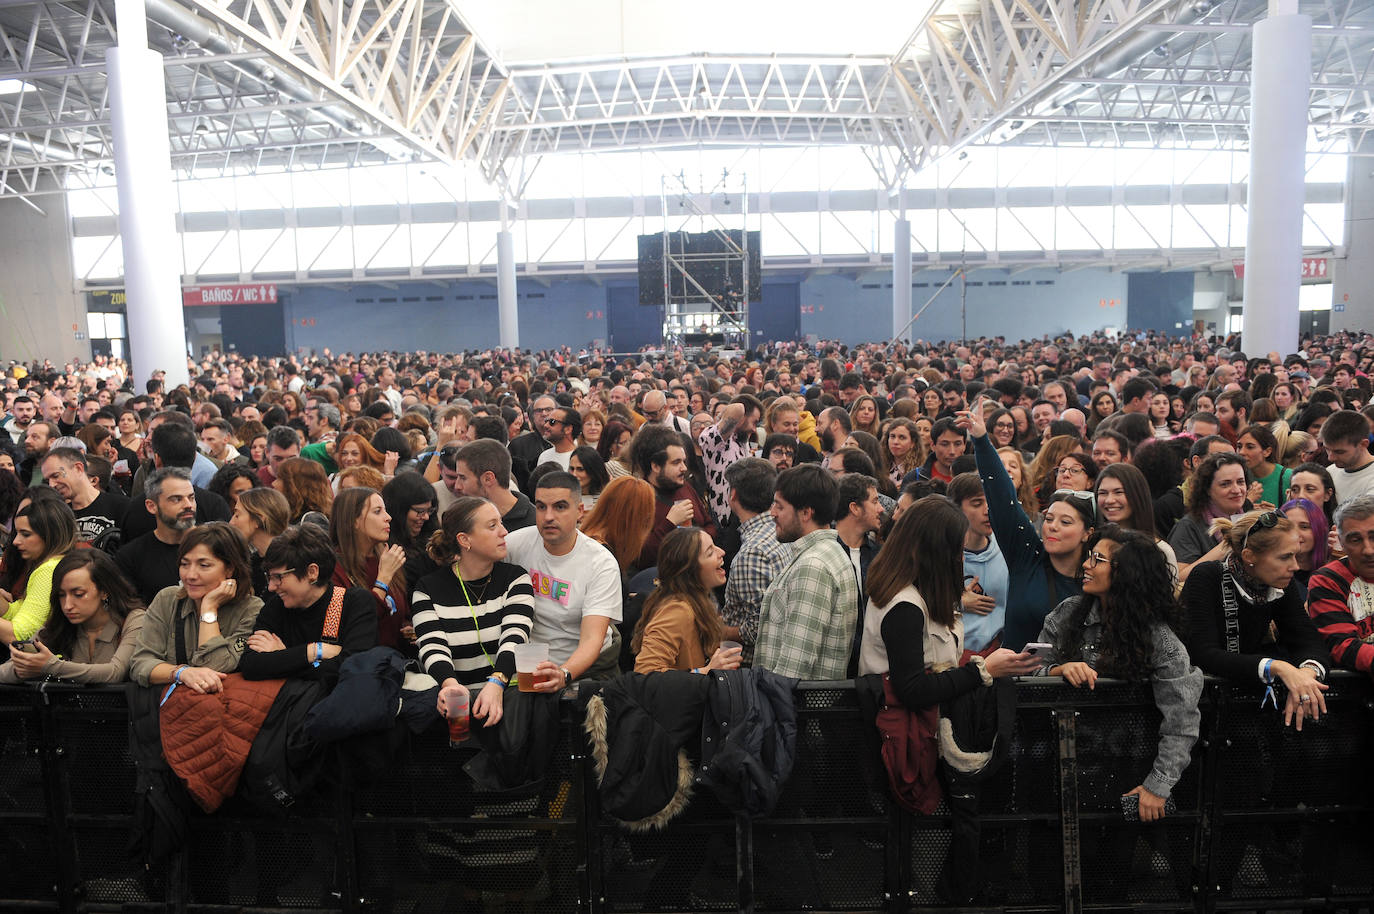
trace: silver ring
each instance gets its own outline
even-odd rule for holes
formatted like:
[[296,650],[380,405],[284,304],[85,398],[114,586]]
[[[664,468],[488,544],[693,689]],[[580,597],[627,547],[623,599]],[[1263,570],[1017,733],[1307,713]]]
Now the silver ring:
[[1304,695],[1299,698],[1300,702],[1306,702],[1311,701],[1310,696]]

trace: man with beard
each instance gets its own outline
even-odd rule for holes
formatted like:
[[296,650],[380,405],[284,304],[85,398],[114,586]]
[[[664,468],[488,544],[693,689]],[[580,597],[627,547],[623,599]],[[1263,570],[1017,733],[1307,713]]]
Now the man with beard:
[[754,435],[757,424],[762,415],[762,406],[759,400],[751,395],[743,394],[736,397],[722,409],[716,424],[703,429],[699,436],[705,466],[711,512],[719,524],[727,524],[730,518],[729,497],[729,485],[725,478],[725,471],[735,462],[751,455],[750,442],[756,442]]
[[145,604],[149,604],[161,589],[179,584],[178,552],[186,534],[196,523],[197,500],[188,469],[181,467],[162,467],[150,473],[145,488],[145,509],[155,520],[155,528],[125,544],[115,556],[116,563],[131,582]]
[[[198,452],[196,439],[189,422],[165,421],[152,431],[148,442],[153,455],[154,472],[157,468],[177,467],[184,468],[194,477],[193,464],[198,457],[205,458]],[[232,515],[227,503],[221,496],[195,485],[194,490],[195,524],[213,521],[228,521]],[[136,487],[134,497],[120,524],[126,543],[151,531],[154,527],[152,509],[142,510],[138,500],[139,494]],[[142,496],[147,499],[146,484]]]
[[28,429],[36,417],[37,409],[32,399],[25,395],[21,395],[14,398],[11,408],[11,416],[2,427],[5,432],[9,434],[14,445],[22,445],[25,441]]
[[29,424],[24,440],[25,457],[16,471],[21,483],[27,486],[39,486],[43,484],[42,473],[42,462],[54,440],[60,436],[60,431],[54,423],[41,420]]
[[680,434],[665,426],[646,423],[631,442],[630,461],[635,473],[652,485],[655,492],[655,511],[654,524],[637,561],[637,566],[642,569],[656,566],[659,546],[668,533],[680,526],[697,526],[707,531],[714,540],[717,535],[717,527],[696,491],[688,482],[685,442]]
[[123,495],[116,492],[102,492],[92,484],[88,475],[86,454],[74,448],[56,447],[49,451],[42,463],[43,475],[49,486],[71,507],[76,519],[77,542],[112,552],[118,546],[120,534],[118,524],[127,509],[128,501]]
[[847,411],[840,407],[829,407],[821,411],[816,421],[816,431],[821,443],[823,456],[828,457],[841,447],[852,431],[852,420]]

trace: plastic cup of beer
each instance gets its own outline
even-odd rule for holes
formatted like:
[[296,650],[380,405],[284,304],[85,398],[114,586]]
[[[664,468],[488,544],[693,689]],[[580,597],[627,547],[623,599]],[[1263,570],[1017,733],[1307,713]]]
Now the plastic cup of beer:
[[455,748],[468,739],[470,730],[470,722],[469,691],[460,687],[450,686],[440,692],[445,702],[447,723],[449,730],[450,747]]
[[540,663],[548,660],[548,645],[544,643],[528,643],[514,646],[518,690],[524,692],[535,692],[536,675],[535,670]]
[[723,651],[738,650],[742,650],[742,645],[740,642],[729,640],[722,640],[720,643],[720,649]]

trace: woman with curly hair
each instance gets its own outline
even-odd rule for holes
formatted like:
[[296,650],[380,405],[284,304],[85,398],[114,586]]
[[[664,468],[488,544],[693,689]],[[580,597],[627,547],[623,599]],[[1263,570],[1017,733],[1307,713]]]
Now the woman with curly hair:
[[1214,532],[1213,523],[1219,519],[1227,519],[1245,509],[1248,482],[1244,459],[1237,454],[1224,452],[1210,455],[1198,464],[1186,487],[1186,513],[1175,524],[1167,539],[1178,557],[1180,581],[1186,582],[1194,565],[1225,558],[1229,548],[1225,538]]
[[852,421],[852,429],[864,431],[879,439],[881,428],[881,416],[876,400],[873,396],[865,394],[856,398],[850,406],[848,411]]
[[[925,458],[925,452],[920,443],[919,433],[913,421],[901,418],[894,418],[888,422],[881,440],[882,467],[886,469],[893,486],[899,486],[907,474],[923,465]],[[850,437],[856,437],[853,432]]]
[[327,476],[321,464],[303,458],[293,457],[282,462],[277,471],[277,477],[271,486],[287,498],[290,507],[289,512],[292,523],[299,523],[305,515],[314,512],[329,517],[334,496]]
[[1149,683],[1162,718],[1155,761],[1140,783],[1124,795],[1138,797],[1140,820],[1147,823],[1161,818],[1169,795],[1191,760],[1191,752],[1199,732],[1198,700],[1203,686],[1203,674],[1193,666],[1181,639],[1183,613],[1175,598],[1171,571],[1152,539],[1142,533],[1107,524],[1093,540],[1083,564],[1082,595],[1066,599],[1046,619],[1037,641],[1054,646],[1047,657],[1047,675],[1061,675],[1070,686],[1092,688],[1100,675]]
[[[1052,492],[1056,487],[1056,478],[1059,465],[1064,456],[1079,450],[1081,443],[1074,435],[1060,435],[1049,439],[1039,451],[1030,466],[1029,474],[1032,487],[1037,493],[1037,498],[1042,493]],[[1040,498],[1039,503],[1042,509],[1045,505],[1044,498]]]

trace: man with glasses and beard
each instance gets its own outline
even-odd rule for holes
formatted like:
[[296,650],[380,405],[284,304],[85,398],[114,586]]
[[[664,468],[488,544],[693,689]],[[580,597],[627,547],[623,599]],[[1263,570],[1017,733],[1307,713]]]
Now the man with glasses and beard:
[[575,409],[568,407],[558,407],[543,419],[544,437],[551,445],[538,456],[535,467],[547,462],[557,463],[563,470],[568,471],[572,452],[576,447],[577,437],[581,434],[582,426],[581,416]]
[[145,487],[145,508],[155,519],[155,529],[125,544],[116,554],[115,562],[133,585],[144,603],[148,605],[161,589],[179,584],[178,551],[187,533],[196,524],[196,496],[190,480],[190,471],[182,467],[162,467],[149,474]]

